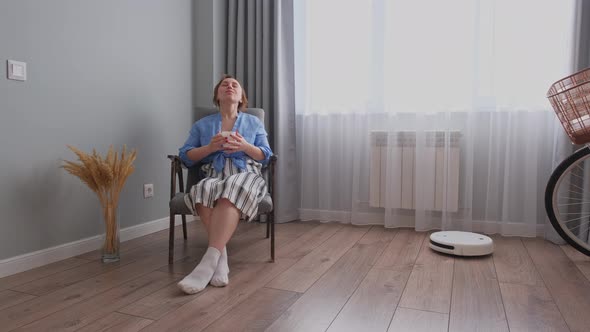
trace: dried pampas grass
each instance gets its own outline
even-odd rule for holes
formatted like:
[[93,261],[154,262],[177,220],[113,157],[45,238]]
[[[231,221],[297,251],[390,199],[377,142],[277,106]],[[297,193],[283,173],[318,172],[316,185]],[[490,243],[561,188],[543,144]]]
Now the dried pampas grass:
[[121,192],[128,177],[133,173],[134,169],[133,163],[136,158],[136,150],[128,152],[125,145],[120,154],[110,147],[105,158],[101,157],[94,149],[92,154],[87,154],[76,148],[68,145],[68,148],[77,155],[79,162],[65,161],[61,167],[71,174],[76,176],[92,190],[96,193],[99,199],[103,210],[106,232],[105,243],[103,249],[103,255],[109,255],[118,254],[119,244],[116,215],[120,192]]

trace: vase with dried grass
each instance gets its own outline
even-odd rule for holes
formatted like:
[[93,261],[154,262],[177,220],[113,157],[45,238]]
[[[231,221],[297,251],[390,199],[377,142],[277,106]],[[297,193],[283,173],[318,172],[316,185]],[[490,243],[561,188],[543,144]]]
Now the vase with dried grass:
[[105,158],[103,158],[94,149],[92,154],[87,154],[76,148],[68,145],[68,148],[78,156],[79,162],[65,161],[62,167],[72,175],[76,176],[92,190],[97,194],[102,208],[105,230],[105,235],[104,244],[102,250],[102,262],[114,262],[120,260],[119,222],[117,215],[119,196],[129,175],[134,171],[133,163],[136,158],[136,150],[128,152],[125,145],[119,153],[115,151],[111,145]]

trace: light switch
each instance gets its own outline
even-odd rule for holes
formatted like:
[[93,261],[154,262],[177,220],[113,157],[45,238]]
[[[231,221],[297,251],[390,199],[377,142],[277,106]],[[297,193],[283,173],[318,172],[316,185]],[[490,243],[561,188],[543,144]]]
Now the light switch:
[[24,62],[16,61],[12,60],[8,60],[7,63],[8,79],[24,81],[26,80],[26,63]]

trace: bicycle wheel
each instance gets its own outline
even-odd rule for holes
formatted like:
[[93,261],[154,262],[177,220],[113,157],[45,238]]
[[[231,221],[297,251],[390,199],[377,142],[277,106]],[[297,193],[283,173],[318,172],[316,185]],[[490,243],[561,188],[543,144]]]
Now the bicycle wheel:
[[545,193],[545,205],[547,214],[553,226],[563,239],[579,251],[590,257],[590,148],[585,147],[578,150],[562,162],[553,172],[548,182]]

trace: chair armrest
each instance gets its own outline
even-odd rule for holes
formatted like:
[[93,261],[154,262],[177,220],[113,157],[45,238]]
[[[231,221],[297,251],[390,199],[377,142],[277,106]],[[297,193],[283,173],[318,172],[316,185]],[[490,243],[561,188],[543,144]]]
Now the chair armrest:
[[275,173],[276,163],[278,160],[278,155],[273,155],[270,157],[269,166],[268,164],[269,170],[268,176],[269,178],[269,187],[268,185],[270,195],[273,202],[275,201],[274,188],[274,179]]
[[177,185],[176,180],[177,176],[179,181],[178,185],[181,192],[185,191],[184,190],[183,175],[182,167],[184,166],[182,161],[179,156],[175,155],[168,155],[167,158],[171,160],[171,170],[170,200],[174,197],[177,191],[176,192]]
[[178,161],[179,164],[181,168],[185,169],[189,169],[188,168],[182,161],[178,155],[168,155],[167,158],[170,159],[172,160],[170,161]]

